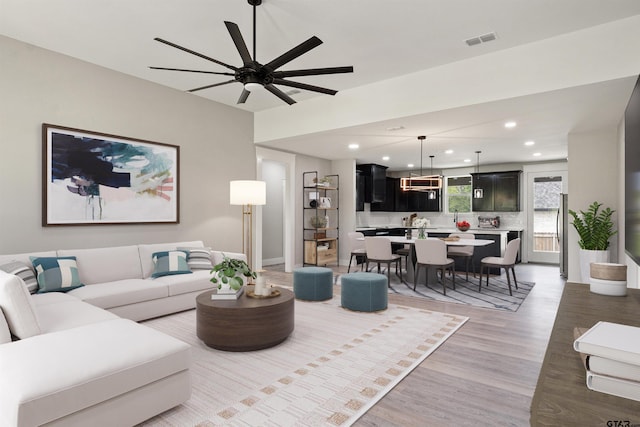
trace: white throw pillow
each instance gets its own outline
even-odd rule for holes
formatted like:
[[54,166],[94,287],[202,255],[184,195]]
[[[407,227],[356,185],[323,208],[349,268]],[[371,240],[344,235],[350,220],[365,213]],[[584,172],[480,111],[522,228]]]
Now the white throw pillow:
[[0,344],[11,342],[11,334],[8,325],[1,309],[0,310]]
[[15,336],[21,339],[27,338],[35,335],[39,335],[41,332],[32,298],[23,281],[19,277],[0,271],[0,304],[10,330]]

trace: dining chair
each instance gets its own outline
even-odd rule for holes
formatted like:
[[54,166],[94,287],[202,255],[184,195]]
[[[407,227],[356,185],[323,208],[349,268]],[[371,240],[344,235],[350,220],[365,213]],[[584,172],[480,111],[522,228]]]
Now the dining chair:
[[441,272],[441,280],[443,287],[443,294],[446,295],[445,271],[450,270],[452,277],[452,281],[453,289],[455,289],[455,264],[453,259],[447,257],[447,247],[445,242],[436,238],[427,238],[425,239],[417,239],[415,242],[415,251],[417,260],[414,281],[414,292],[416,289],[416,285],[421,266],[425,268],[425,284],[428,284],[428,269],[433,266],[436,270],[436,276],[439,269]]
[[361,271],[366,261],[366,254],[364,234],[360,232],[348,232],[348,239],[350,247],[350,259],[348,269],[348,273],[350,272],[350,268],[352,261],[355,256],[356,259],[356,265],[360,260],[361,266]]
[[390,272],[392,263],[396,263],[396,273],[402,282],[402,271],[400,267],[401,260],[401,256],[392,253],[392,248],[390,239],[386,237],[365,237],[366,261],[366,271],[369,271],[369,262],[377,264],[378,269],[378,273],[380,273],[381,264],[387,264],[387,269],[388,281],[389,287],[391,282]]
[[[475,266],[472,261],[473,261],[474,250],[474,246],[465,246],[449,245],[447,251],[447,256],[454,259],[457,258],[461,258],[465,259],[466,276],[466,280],[469,281],[469,267],[471,263],[473,271],[473,276],[476,277]],[[466,239],[470,240],[475,239],[475,235],[468,233],[451,233],[448,237],[459,237],[462,241],[462,239]]]
[[509,273],[509,269],[511,269],[516,289],[518,289],[518,287],[514,268],[520,247],[521,238],[517,238],[508,242],[505,251],[504,257],[486,257],[481,260],[479,288],[479,293],[481,290],[483,272],[486,267],[486,274],[487,282],[486,287],[489,283],[489,270],[491,267],[496,268],[504,268],[506,273],[510,296],[512,293],[511,283]]

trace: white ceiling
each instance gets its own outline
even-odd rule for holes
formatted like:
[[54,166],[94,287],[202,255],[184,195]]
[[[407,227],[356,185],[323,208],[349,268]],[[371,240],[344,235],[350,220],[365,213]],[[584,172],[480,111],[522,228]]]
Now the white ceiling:
[[[354,74],[300,77],[293,80],[339,90],[345,90],[541,40],[640,14],[640,0],[403,0],[265,0],[257,9],[257,60],[266,63],[315,34],[325,43],[281,68],[295,69],[354,65]],[[271,147],[331,159],[355,156],[359,163],[372,162],[389,165],[391,169],[405,169],[410,160],[419,167],[420,144],[416,138],[419,133],[428,135],[424,153],[424,168],[428,167],[428,154],[434,154],[435,168],[465,166],[470,153],[481,149],[481,163],[547,161],[567,157],[566,136],[569,132],[593,129],[614,124],[620,119],[635,80],[627,78],[508,100],[472,106],[270,142]],[[252,9],[246,0],[91,0],[0,0],[0,34],[179,90],[185,90],[226,80],[230,77],[152,70],[147,66],[159,66],[217,71],[229,71],[223,67],[154,41],[153,37],[160,37],[235,66],[241,65],[240,58],[224,24],[225,19],[238,24],[248,46],[252,52]],[[197,92],[193,95],[254,112],[281,107],[282,101],[269,93],[253,93],[244,105],[235,104],[242,88],[237,82]],[[495,31],[498,40],[469,48],[463,40]],[[291,96],[299,102],[324,95],[301,91]],[[345,152],[346,143],[356,141],[361,147],[357,154]],[[519,122],[515,129],[505,131],[503,124],[508,118]],[[524,148],[523,142],[535,139],[535,146]],[[390,132],[386,128],[403,125],[401,130]],[[382,161],[382,155],[390,155],[390,161]],[[533,152],[541,152],[540,158],[532,157]],[[443,154],[450,147],[454,154]]]

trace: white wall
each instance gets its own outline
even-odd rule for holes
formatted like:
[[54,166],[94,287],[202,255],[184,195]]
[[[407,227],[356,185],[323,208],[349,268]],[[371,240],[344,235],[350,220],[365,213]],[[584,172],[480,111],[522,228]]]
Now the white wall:
[[[609,207],[616,210],[619,205],[620,182],[619,176],[621,168],[619,164],[618,152],[619,142],[618,129],[614,127],[610,129],[580,133],[569,133],[568,139],[569,209],[576,211],[587,210],[589,205],[595,201],[603,203],[603,207]],[[568,281],[580,282],[580,277],[578,236],[574,227],[570,225],[569,230],[568,263]],[[611,262],[619,262],[618,249],[618,234],[611,239]],[[615,228],[620,229],[622,215],[618,210],[613,217]]]
[[[200,97],[164,87],[0,36],[0,146],[3,154],[0,158],[0,253],[12,253],[63,248],[80,248],[182,240],[200,239],[212,247],[232,251],[241,251],[241,206],[229,206],[229,181],[235,179],[255,179],[255,148],[253,144],[253,114],[206,100]],[[162,225],[120,225],[41,227],[42,165],[41,126],[43,122],[87,130],[136,138],[180,146],[180,224]]]
[[330,173],[339,175],[339,224],[340,228],[339,233],[339,249],[338,262],[342,265],[348,265],[350,254],[350,250],[347,233],[351,231],[355,231],[356,223],[356,182],[355,178],[356,174],[356,162],[352,159],[332,161],[331,167],[333,171]]
[[285,180],[286,176],[284,166],[280,163],[263,159],[262,164],[262,180],[266,182],[267,204],[262,207],[262,253],[263,265],[270,265],[284,263],[284,211],[285,189]]

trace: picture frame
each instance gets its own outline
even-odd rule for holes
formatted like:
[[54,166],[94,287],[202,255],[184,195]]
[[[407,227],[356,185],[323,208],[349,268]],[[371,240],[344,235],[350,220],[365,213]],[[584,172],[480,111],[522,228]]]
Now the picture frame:
[[42,128],[43,155],[42,160],[42,222],[43,226],[118,224],[179,224],[179,170],[180,150],[179,146],[43,123]]

